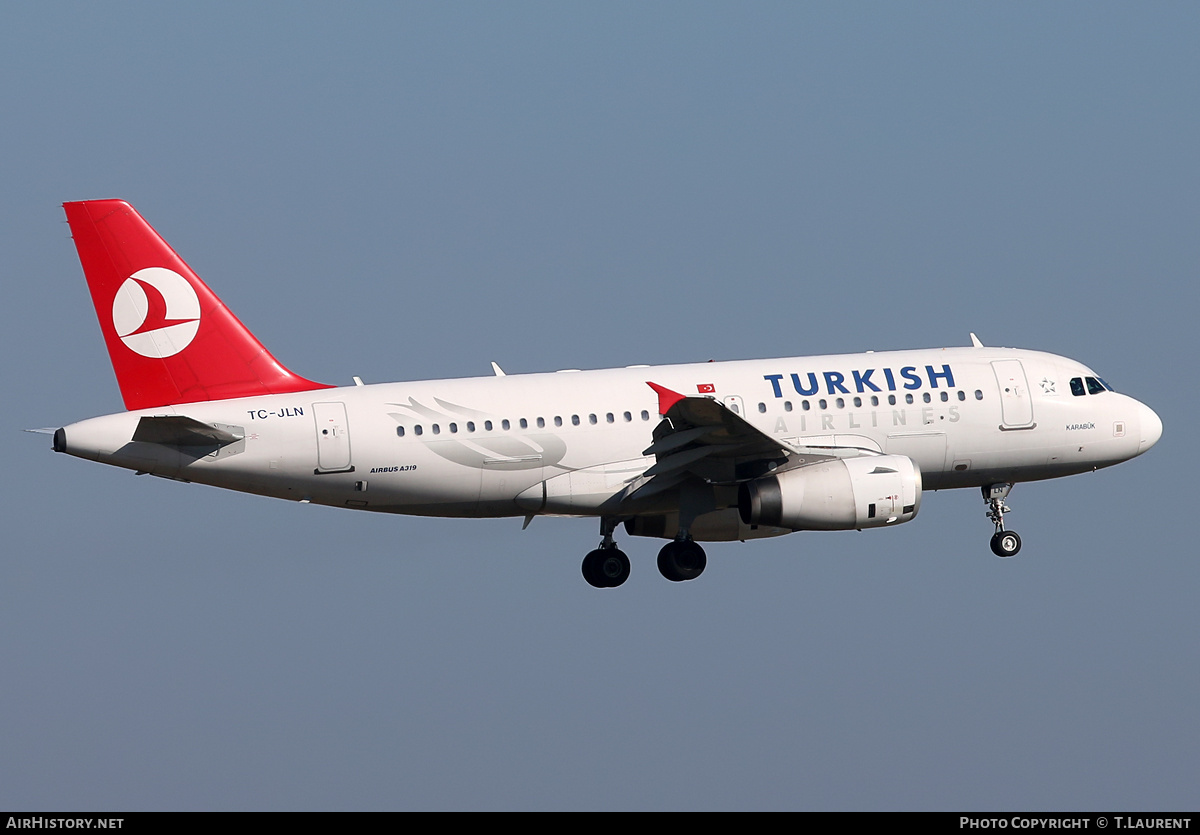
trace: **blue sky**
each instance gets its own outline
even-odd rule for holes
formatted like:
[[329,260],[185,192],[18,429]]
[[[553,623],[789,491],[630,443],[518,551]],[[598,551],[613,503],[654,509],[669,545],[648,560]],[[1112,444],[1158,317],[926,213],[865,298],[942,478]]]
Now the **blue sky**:
[[[52,809],[1196,809],[1200,779],[1200,677],[1190,419],[1196,404],[1200,14],[1189,4],[349,4],[41,4],[10,6],[0,33],[0,129],[3,380],[13,447],[0,493],[6,543],[0,570],[0,807]],[[915,522],[896,529],[711,546],[705,577],[676,587],[656,575],[656,541],[622,538],[634,575],[618,593],[597,593],[581,581],[578,561],[598,540],[593,520],[442,521],[338,512],[144,478],[50,453],[47,439],[17,432],[119,410],[121,403],[59,203],[106,196],[130,199],[284,364],[309,378],[336,383],[488,375],[493,359],[511,372],[967,344],[970,330],[988,343],[1048,350],[1081,360],[1163,417],[1164,439],[1144,458],[1097,474],[1017,487],[1009,502],[1026,547],[1013,561],[991,557],[983,504],[973,490],[928,495]]]

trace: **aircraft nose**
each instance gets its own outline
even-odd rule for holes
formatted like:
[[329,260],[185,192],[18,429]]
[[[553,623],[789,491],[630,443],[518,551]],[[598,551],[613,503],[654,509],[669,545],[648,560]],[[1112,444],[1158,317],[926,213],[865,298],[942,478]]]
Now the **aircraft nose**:
[[1162,435],[1163,426],[1160,418],[1152,409],[1144,404],[1139,403],[1140,431],[1140,439],[1138,455],[1155,445]]

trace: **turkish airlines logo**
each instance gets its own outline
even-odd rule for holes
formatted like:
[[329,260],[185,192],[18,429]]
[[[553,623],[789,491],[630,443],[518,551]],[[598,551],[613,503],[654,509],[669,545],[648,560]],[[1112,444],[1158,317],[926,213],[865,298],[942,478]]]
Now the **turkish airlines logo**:
[[125,280],[118,290],[113,302],[112,318],[116,333],[128,348],[140,355],[151,358],[164,358],[177,354],[189,345],[198,331],[201,315],[199,301],[194,289],[181,275],[169,269],[158,267],[150,267],[136,272]]

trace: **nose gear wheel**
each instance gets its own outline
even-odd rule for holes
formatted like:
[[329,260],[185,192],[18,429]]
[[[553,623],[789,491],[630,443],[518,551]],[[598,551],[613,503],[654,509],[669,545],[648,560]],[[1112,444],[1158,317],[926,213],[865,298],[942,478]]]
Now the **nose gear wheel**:
[[990,542],[991,551],[999,557],[1010,557],[1017,554],[1021,547],[1021,537],[1014,532],[1004,529],[1004,514],[1011,511],[1004,501],[1014,485],[1010,483],[1000,483],[981,487],[984,500],[988,507],[986,517],[994,523],[996,531]]

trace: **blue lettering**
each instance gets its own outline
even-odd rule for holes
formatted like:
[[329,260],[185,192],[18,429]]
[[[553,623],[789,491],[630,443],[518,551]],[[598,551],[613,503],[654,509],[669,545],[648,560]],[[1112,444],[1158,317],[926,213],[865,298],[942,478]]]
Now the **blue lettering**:
[[949,365],[944,364],[941,372],[935,372],[933,366],[926,366],[927,375],[932,388],[938,388],[937,379],[945,379],[948,387],[953,389],[954,385],[953,376]]
[[844,380],[844,375],[838,372],[830,372],[826,371],[824,375],[829,394],[841,393],[850,394],[843,384]]
[[915,374],[915,367],[907,366],[901,369],[901,376],[909,382],[904,383],[904,388],[910,390],[919,388],[923,385],[921,378]]
[[862,393],[868,388],[873,391],[879,392],[881,389],[871,382],[870,378],[875,369],[869,369],[863,373],[856,371],[852,372],[857,392]]
[[889,367],[883,370],[887,383],[889,391],[896,391],[896,386],[892,371]]
[[782,393],[780,384],[783,374],[774,374],[772,375],[764,375],[764,379],[768,380],[772,384],[775,398],[782,398]]
[[803,396],[811,396],[816,394],[819,389],[819,385],[813,372],[808,372],[809,387],[806,389],[801,386],[798,374],[794,373],[790,375],[795,389],[797,393]]

